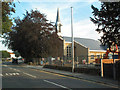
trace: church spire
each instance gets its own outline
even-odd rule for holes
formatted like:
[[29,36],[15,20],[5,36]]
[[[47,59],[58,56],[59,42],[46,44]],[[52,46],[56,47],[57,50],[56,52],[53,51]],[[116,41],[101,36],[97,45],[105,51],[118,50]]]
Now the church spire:
[[62,25],[60,21],[59,9],[58,7],[57,12],[56,23],[55,22],[56,30],[57,34],[60,35],[61,33],[61,27]]
[[56,22],[60,22],[59,10],[59,7],[57,10],[57,15]]

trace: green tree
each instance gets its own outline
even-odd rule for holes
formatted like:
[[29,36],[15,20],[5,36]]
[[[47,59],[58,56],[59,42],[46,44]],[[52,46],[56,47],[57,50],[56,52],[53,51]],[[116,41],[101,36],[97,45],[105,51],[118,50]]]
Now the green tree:
[[42,14],[37,10],[33,11],[32,9],[30,13],[29,14],[26,10],[26,13],[23,19],[21,21],[19,18],[15,20],[16,25],[14,29],[15,29],[14,31],[10,32],[7,41],[8,39],[8,47],[15,51],[17,50],[23,58],[26,58],[26,62],[28,62],[32,59],[30,58],[39,58],[51,56],[57,55],[56,56],[60,55],[60,53],[61,49],[58,53],[58,48],[62,45],[62,41],[58,38],[57,33],[55,31],[54,26],[50,23],[49,23],[44,14]]
[[101,41],[103,45],[107,45],[109,47],[111,46],[113,42],[119,46],[120,46],[120,2],[102,2],[101,4],[101,8],[99,9],[95,7],[92,5],[91,7],[93,10],[93,17],[90,17],[91,21],[98,26],[96,30],[96,31],[100,33],[103,32],[103,35],[100,40]]
[[17,51],[12,52],[15,54],[15,57],[19,57],[20,55],[21,54]]
[[6,52],[8,51],[0,51],[1,52],[2,52],[2,58],[9,58],[10,57],[10,53]]
[[11,20],[10,15],[12,15],[12,13],[15,13],[15,8],[14,10],[15,6],[15,3],[13,2],[2,2],[2,34],[12,31],[11,30],[12,24],[13,26],[12,19]]

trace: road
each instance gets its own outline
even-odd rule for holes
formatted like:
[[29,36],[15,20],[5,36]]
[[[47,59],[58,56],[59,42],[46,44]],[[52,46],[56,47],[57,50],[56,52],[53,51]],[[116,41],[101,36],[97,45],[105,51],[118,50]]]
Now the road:
[[70,77],[62,75],[52,73],[40,70],[30,68],[26,67],[27,66],[23,64],[17,65],[14,64],[14,65],[9,62],[10,63],[4,63],[2,66],[2,74],[0,74],[2,77],[2,88],[58,88],[71,90],[75,88],[114,88],[114,87],[107,85],[94,82],[86,80],[79,79],[72,77]]

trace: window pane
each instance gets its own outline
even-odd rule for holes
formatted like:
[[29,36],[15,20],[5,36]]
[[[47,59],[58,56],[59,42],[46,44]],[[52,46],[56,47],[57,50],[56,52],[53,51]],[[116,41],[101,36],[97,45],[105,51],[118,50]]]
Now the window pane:
[[91,55],[91,59],[94,59],[94,55]]
[[97,58],[100,58],[100,55],[97,55]]

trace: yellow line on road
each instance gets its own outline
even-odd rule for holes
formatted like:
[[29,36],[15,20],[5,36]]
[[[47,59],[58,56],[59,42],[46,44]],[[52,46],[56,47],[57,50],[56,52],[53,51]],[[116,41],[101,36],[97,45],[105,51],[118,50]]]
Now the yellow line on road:
[[69,77],[67,76],[62,75],[49,72],[45,71],[39,71],[41,72],[50,74],[55,75],[62,77]]
[[[95,83],[106,86],[113,88],[120,88],[117,86],[108,85],[106,84],[97,82],[88,80],[78,78],[74,77],[66,76],[54,73],[45,71],[39,71],[41,72],[50,74],[55,75],[62,77],[65,77],[73,79],[79,80],[91,83],[94,83],[97,84]],[[38,71],[37,69],[36,71]]]

